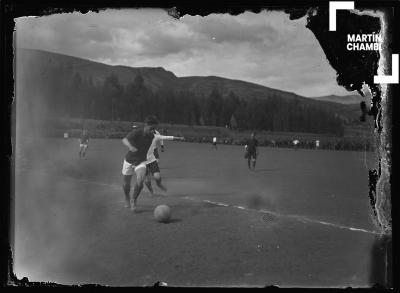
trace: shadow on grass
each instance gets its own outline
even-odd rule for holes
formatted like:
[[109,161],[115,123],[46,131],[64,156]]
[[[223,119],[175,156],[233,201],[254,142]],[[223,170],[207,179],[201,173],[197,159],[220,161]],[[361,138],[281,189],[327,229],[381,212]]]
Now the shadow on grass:
[[141,214],[147,212],[149,212],[149,210],[143,209],[138,209],[134,211],[130,210],[131,213],[134,214]]
[[133,211],[129,208],[130,209],[126,209],[133,214],[139,214],[148,213],[152,213],[154,212],[154,208],[150,207],[140,207],[140,206],[134,211]]
[[149,198],[168,198],[169,196],[170,195],[165,195],[157,193],[152,194],[154,195],[148,195]]
[[172,224],[182,222],[182,219],[172,218],[165,222],[160,222],[154,219],[155,222],[161,224]]
[[181,168],[181,166],[160,166],[160,169],[163,170],[169,170]]
[[277,169],[257,169],[253,171],[257,173],[260,172],[273,172],[279,170]]

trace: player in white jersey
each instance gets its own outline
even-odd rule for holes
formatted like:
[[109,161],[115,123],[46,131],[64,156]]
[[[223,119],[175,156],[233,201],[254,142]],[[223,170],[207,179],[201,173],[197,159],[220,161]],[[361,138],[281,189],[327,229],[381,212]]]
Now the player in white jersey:
[[298,144],[301,142],[297,139],[296,138],[293,142],[294,146],[294,149],[297,150],[298,146]]
[[163,140],[172,140],[176,139],[183,140],[185,139],[182,137],[166,136],[161,135],[157,130],[154,130],[154,137],[147,154],[147,162],[146,160],[147,172],[145,182],[146,186],[152,195],[154,194],[151,184],[151,174],[155,180],[158,187],[165,193],[167,192],[167,188],[162,184],[161,179],[160,171],[158,163],[159,159],[158,148],[159,145],[163,145]]
[[212,142],[213,148],[217,150],[217,137],[213,137]]
[[[154,194],[151,182],[151,178],[152,174],[157,174],[157,177],[160,177],[160,173],[158,164],[159,158],[158,148],[160,145],[162,152],[163,150],[163,140],[161,140],[156,143],[156,145],[154,149],[154,153],[155,161],[154,158],[151,158],[153,161],[147,164],[147,171],[146,175],[145,184],[151,195],[153,196]],[[165,192],[166,192],[166,188],[160,183],[161,187],[159,188]],[[154,130],[153,133],[159,135],[161,134],[156,130]]]

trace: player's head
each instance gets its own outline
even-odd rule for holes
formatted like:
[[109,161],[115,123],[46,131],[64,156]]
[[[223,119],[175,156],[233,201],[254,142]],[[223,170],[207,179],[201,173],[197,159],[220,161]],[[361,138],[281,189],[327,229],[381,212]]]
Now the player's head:
[[150,132],[154,130],[158,124],[158,119],[153,115],[149,115],[151,116],[147,116],[144,121],[145,122],[145,126],[144,127],[145,132]]

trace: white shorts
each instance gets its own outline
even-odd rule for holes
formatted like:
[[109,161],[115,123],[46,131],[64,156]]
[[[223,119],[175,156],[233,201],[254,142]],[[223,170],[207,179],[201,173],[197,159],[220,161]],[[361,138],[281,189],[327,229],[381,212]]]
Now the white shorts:
[[127,162],[128,161],[124,160],[122,170],[122,174],[125,175],[133,175],[136,170],[140,168],[146,168],[146,166],[145,162],[141,163],[140,164],[136,166]]
[[88,144],[80,144],[80,148],[83,149],[81,148],[86,149],[88,146]]

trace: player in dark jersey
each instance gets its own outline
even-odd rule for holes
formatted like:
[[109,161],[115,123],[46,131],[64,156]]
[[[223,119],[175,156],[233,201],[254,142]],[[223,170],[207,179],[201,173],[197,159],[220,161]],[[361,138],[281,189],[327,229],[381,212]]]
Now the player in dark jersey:
[[[146,117],[144,127],[139,127],[131,131],[126,137],[122,139],[123,144],[128,148],[128,152],[125,157],[122,170],[123,178],[123,188],[125,196],[126,207],[130,208],[135,212],[137,208],[137,199],[143,187],[147,170],[148,156],[154,156],[154,149],[153,147],[157,141],[164,139],[169,140],[184,140],[180,137],[155,135],[154,130],[158,122],[157,118],[153,116]],[[131,190],[131,180],[134,172],[137,175],[132,197],[133,201],[131,206],[130,188]]]
[[[257,146],[258,148],[258,141],[255,137],[255,133],[254,131],[251,135],[251,138],[248,140],[246,145],[245,146],[245,157],[248,161],[248,166],[249,170],[255,170],[257,156],[258,154]],[[251,164],[251,160],[252,162],[252,167]]]
[[83,130],[79,139],[80,145],[79,158],[85,157],[87,148],[88,147],[89,135],[87,130]]

